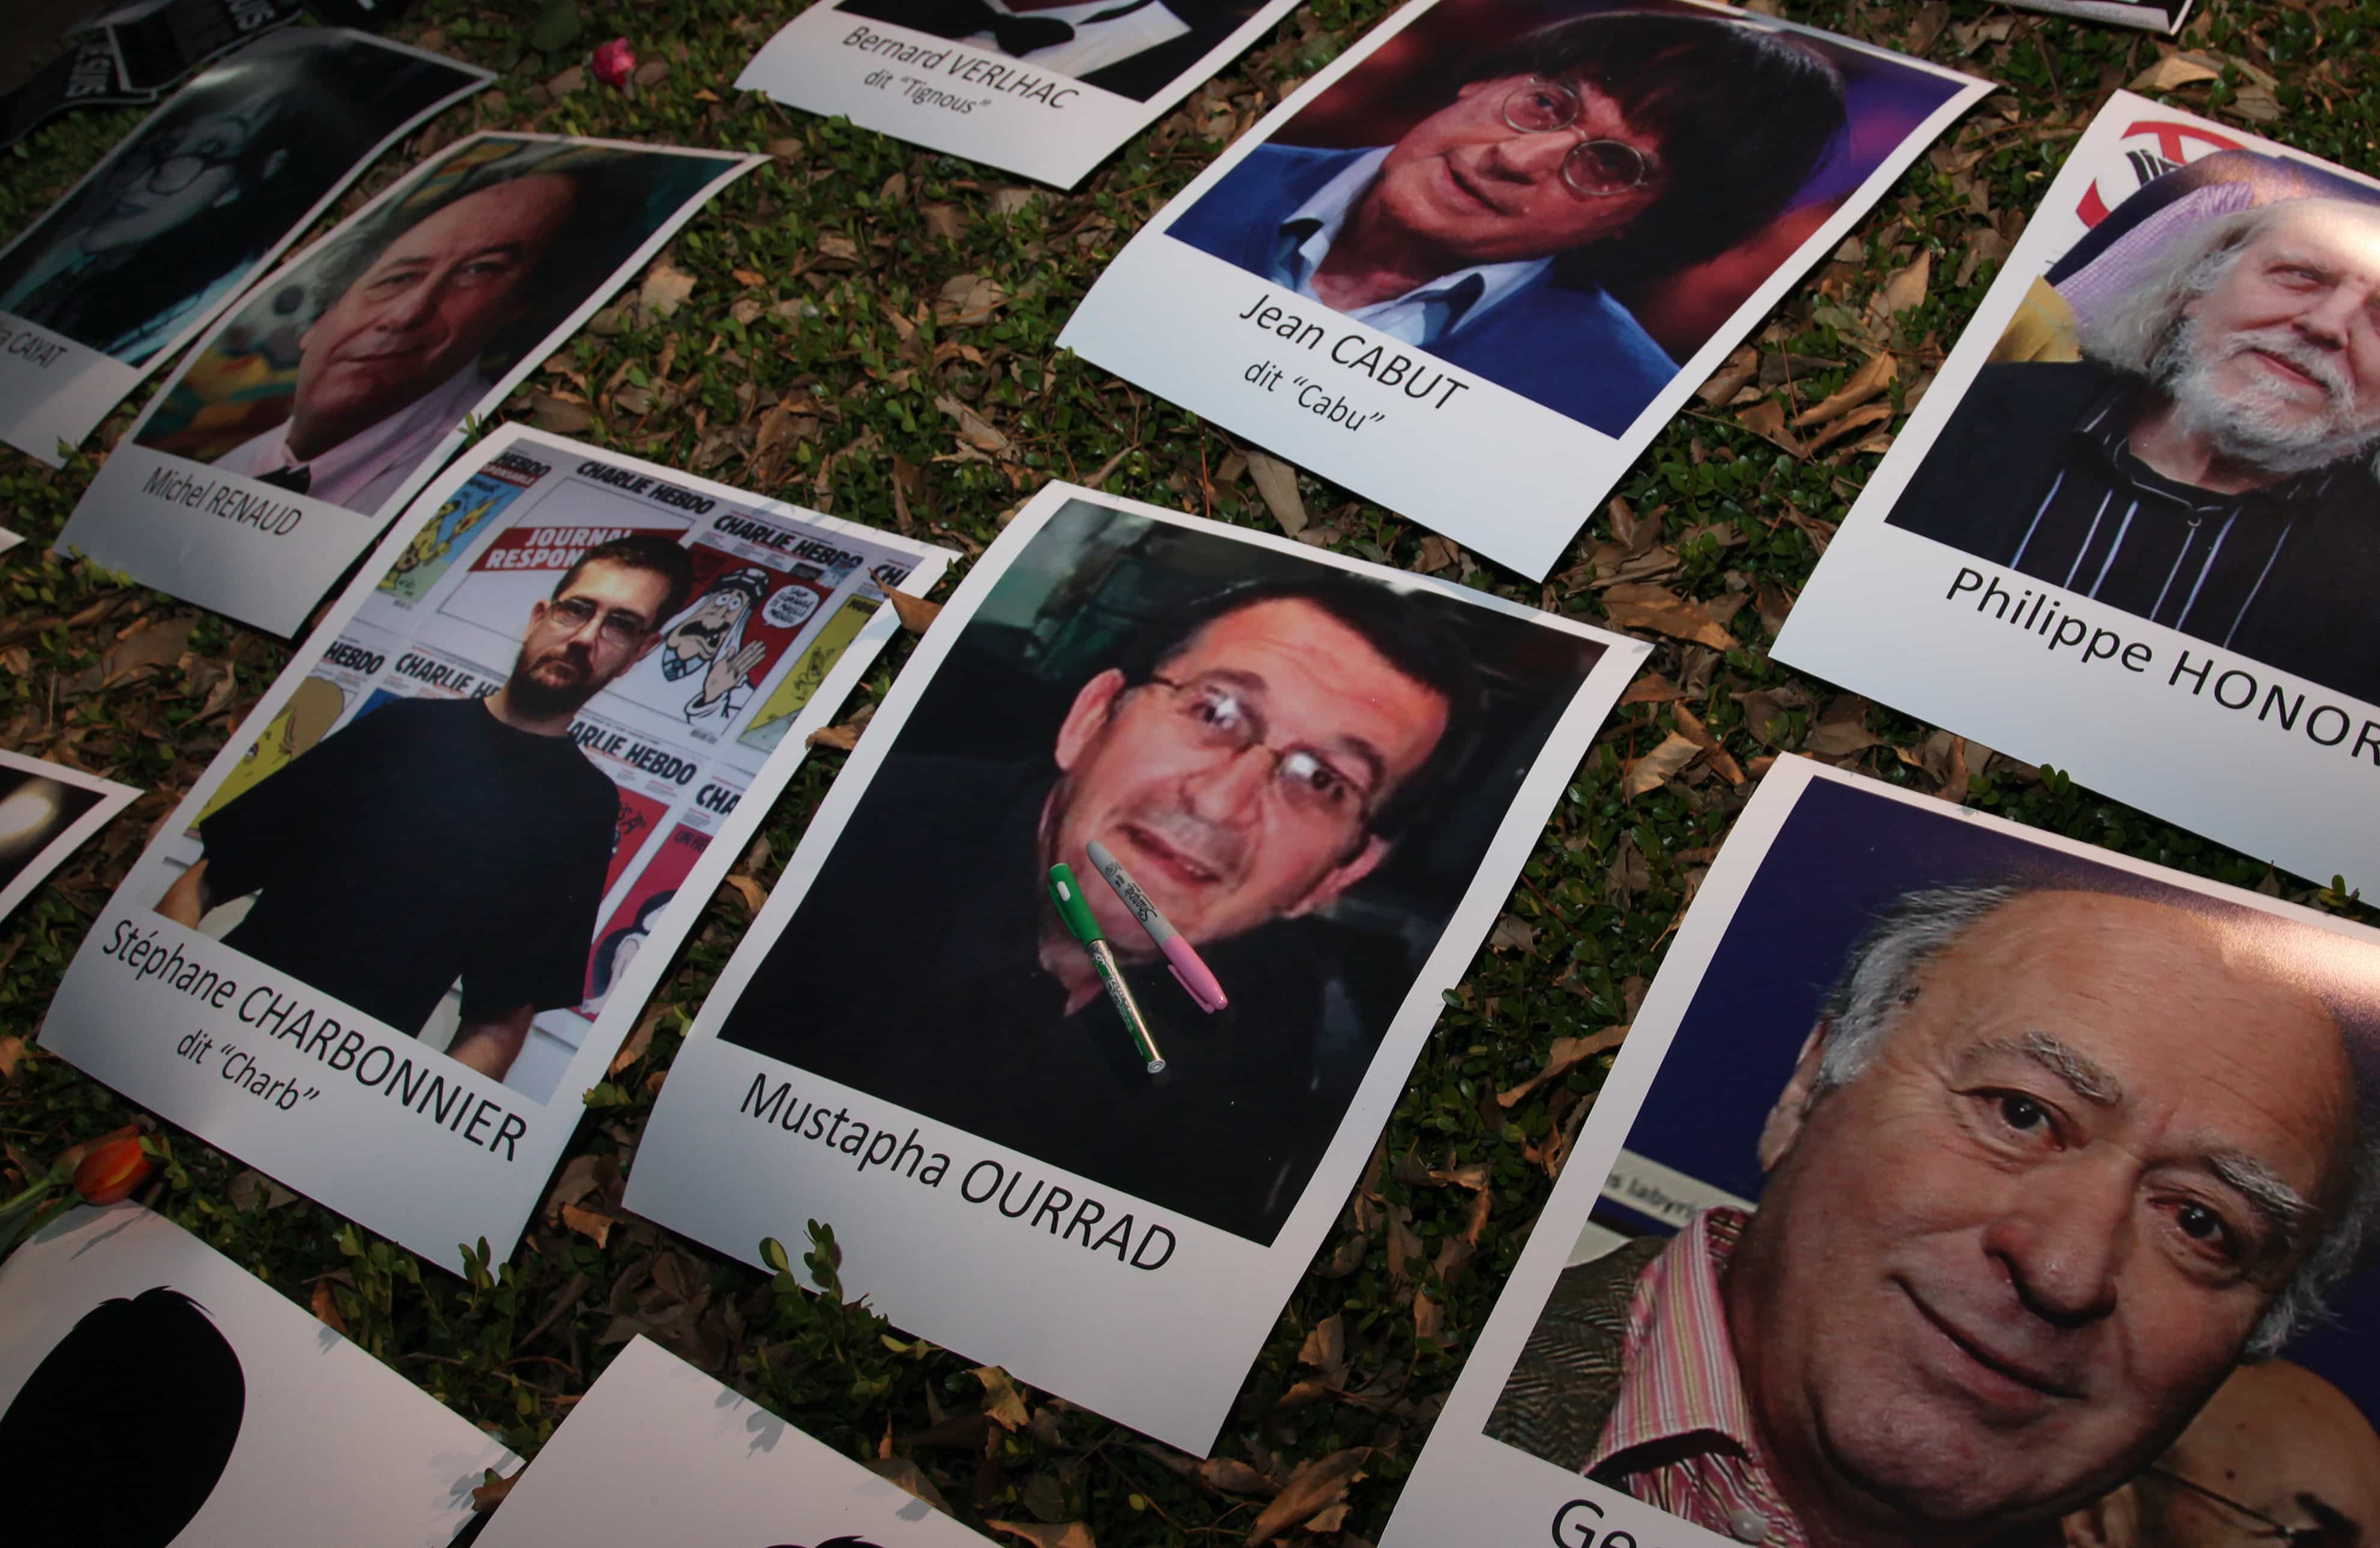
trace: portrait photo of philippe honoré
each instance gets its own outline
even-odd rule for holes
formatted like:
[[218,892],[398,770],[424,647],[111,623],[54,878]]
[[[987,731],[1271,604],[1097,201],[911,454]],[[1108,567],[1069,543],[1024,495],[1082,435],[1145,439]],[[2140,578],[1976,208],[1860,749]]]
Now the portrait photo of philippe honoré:
[[376,208],[261,288],[176,381],[137,435],[138,442],[365,514],[376,513],[486,398],[500,379],[592,297],[617,280],[619,267],[725,168],[718,159],[494,137],[461,146],[411,193]]
[[662,536],[638,533],[590,548],[529,611],[509,678],[486,698],[398,698],[363,713],[200,820],[201,857],[174,880],[156,910],[180,925],[216,931],[242,906],[224,943],[405,1034],[419,1035],[459,986],[459,1021],[445,1052],[467,1066],[501,1082],[515,1062],[537,1012],[580,1004],[621,804],[613,782],[589,762],[568,733],[577,710],[660,644],[662,623],[686,603],[694,575],[684,548]]
[[2164,175],[2139,189],[2039,280],[1894,505],[1888,522],[1980,559],[2368,701],[2380,701],[2380,653],[2370,648],[2368,617],[2380,567],[2380,191],[2319,168],[2248,151],[2223,151]]
[[1260,7],[1257,0],[840,0],[839,12],[890,23],[1010,57],[1035,68],[1142,103],[1164,91],[1249,21]]
[[1958,91],[1954,78],[1740,13],[1682,4],[1531,6],[1502,0],[1445,0],[1384,44],[1251,151],[1165,229],[1169,236],[1606,434],[1618,436],[1909,133]]
[[[970,617],[720,1031],[725,1039],[1241,1237],[1269,1243],[1293,1209],[1539,750],[1601,652],[1598,642],[1458,599],[1080,501],[1055,512]],[[1071,865],[1167,1060],[1154,1076],[1049,897],[1048,871]],[[1153,940],[1087,859],[1090,842],[1102,842],[1215,974],[1230,1005],[1208,1016],[1173,981]]]
[[2366,1414],[2380,1385],[2371,1285],[2358,1274],[2380,1215],[2380,1162],[2369,1098],[2380,1033],[2380,948],[1842,783],[1814,780],[1802,792],[1733,912],[1623,1145],[1733,1199],[1562,1271],[1492,1412],[1488,1434],[1740,1542],[1951,1548],[2183,1548],[2258,1542],[2347,1546],[2380,1534],[2380,1443]]

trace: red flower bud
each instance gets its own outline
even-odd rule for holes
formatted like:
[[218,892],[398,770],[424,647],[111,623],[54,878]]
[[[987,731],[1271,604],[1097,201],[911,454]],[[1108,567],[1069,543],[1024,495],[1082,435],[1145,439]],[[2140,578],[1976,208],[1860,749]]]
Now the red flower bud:
[[637,59],[626,39],[623,37],[614,39],[597,47],[591,60],[592,72],[604,85],[616,89],[625,88],[637,66]]
[[150,1177],[154,1168],[136,1137],[121,1137],[95,1146],[78,1162],[72,1179],[75,1191],[87,1204],[108,1205],[123,1200]]

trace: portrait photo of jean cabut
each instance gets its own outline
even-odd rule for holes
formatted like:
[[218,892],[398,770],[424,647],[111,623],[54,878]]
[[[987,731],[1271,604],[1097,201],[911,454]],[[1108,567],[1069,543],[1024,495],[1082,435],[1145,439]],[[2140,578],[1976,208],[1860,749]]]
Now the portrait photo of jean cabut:
[[1445,0],[1381,46],[1244,158],[1165,230],[1167,235],[1604,433],[1617,437],[1917,127],[1961,91],[1959,78],[1760,16],[1682,3],[1528,5],[1501,0]]

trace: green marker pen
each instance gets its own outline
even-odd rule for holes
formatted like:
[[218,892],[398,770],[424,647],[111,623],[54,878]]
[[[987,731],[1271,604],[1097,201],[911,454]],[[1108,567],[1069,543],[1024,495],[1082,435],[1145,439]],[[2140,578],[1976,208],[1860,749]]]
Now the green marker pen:
[[1116,961],[1068,865],[1060,863],[1050,869],[1050,894],[1073,936],[1086,948],[1113,1004],[1152,1075],[1164,1071],[1166,1064]]

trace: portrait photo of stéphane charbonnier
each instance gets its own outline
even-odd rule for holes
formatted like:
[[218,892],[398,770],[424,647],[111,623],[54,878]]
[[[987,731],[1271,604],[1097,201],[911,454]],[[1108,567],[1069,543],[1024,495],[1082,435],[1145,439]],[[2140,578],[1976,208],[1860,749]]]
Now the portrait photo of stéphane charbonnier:
[[2366,1094],[2380,1068],[2380,948],[1858,787],[1813,780],[1763,855],[1627,1133],[1621,1170],[1666,1167],[1667,1191],[1700,1203],[1684,1222],[1605,1191],[1595,1219],[1627,1240],[1583,1240],[1542,1310],[1486,1427],[1489,1435],[1739,1542],[1991,1544],[1995,1548],[2202,1548],[2255,1542],[2362,1544],[2380,1523],[2380,1289],[2357,1266],[2380,1216],[2380,1164]]
[[[1298,1200],[1540,748],[1602,651],[1596,642],[1502,611],[1257,545],[1078,502],[1055,514],[971,616],[721,1032],[722,1038],[1226,1231],[1269,1243]],[[1061,860],[1072,866],[1160,1042],[1167,1068],[1154,1075],[1049,898],[1048,872]],[[1230,1001],[1217,1015],[1199,1011],[1086,853],[1100,841],[1209,966]]]
[[1251,151],[1167,227],[1164,234],[1607,435],[1618,436],[1922,122],[1959,91],[1960,81],[1823,35],[1682,3],[1518,5],[1510,0],[1445,0],[1384,44]]

